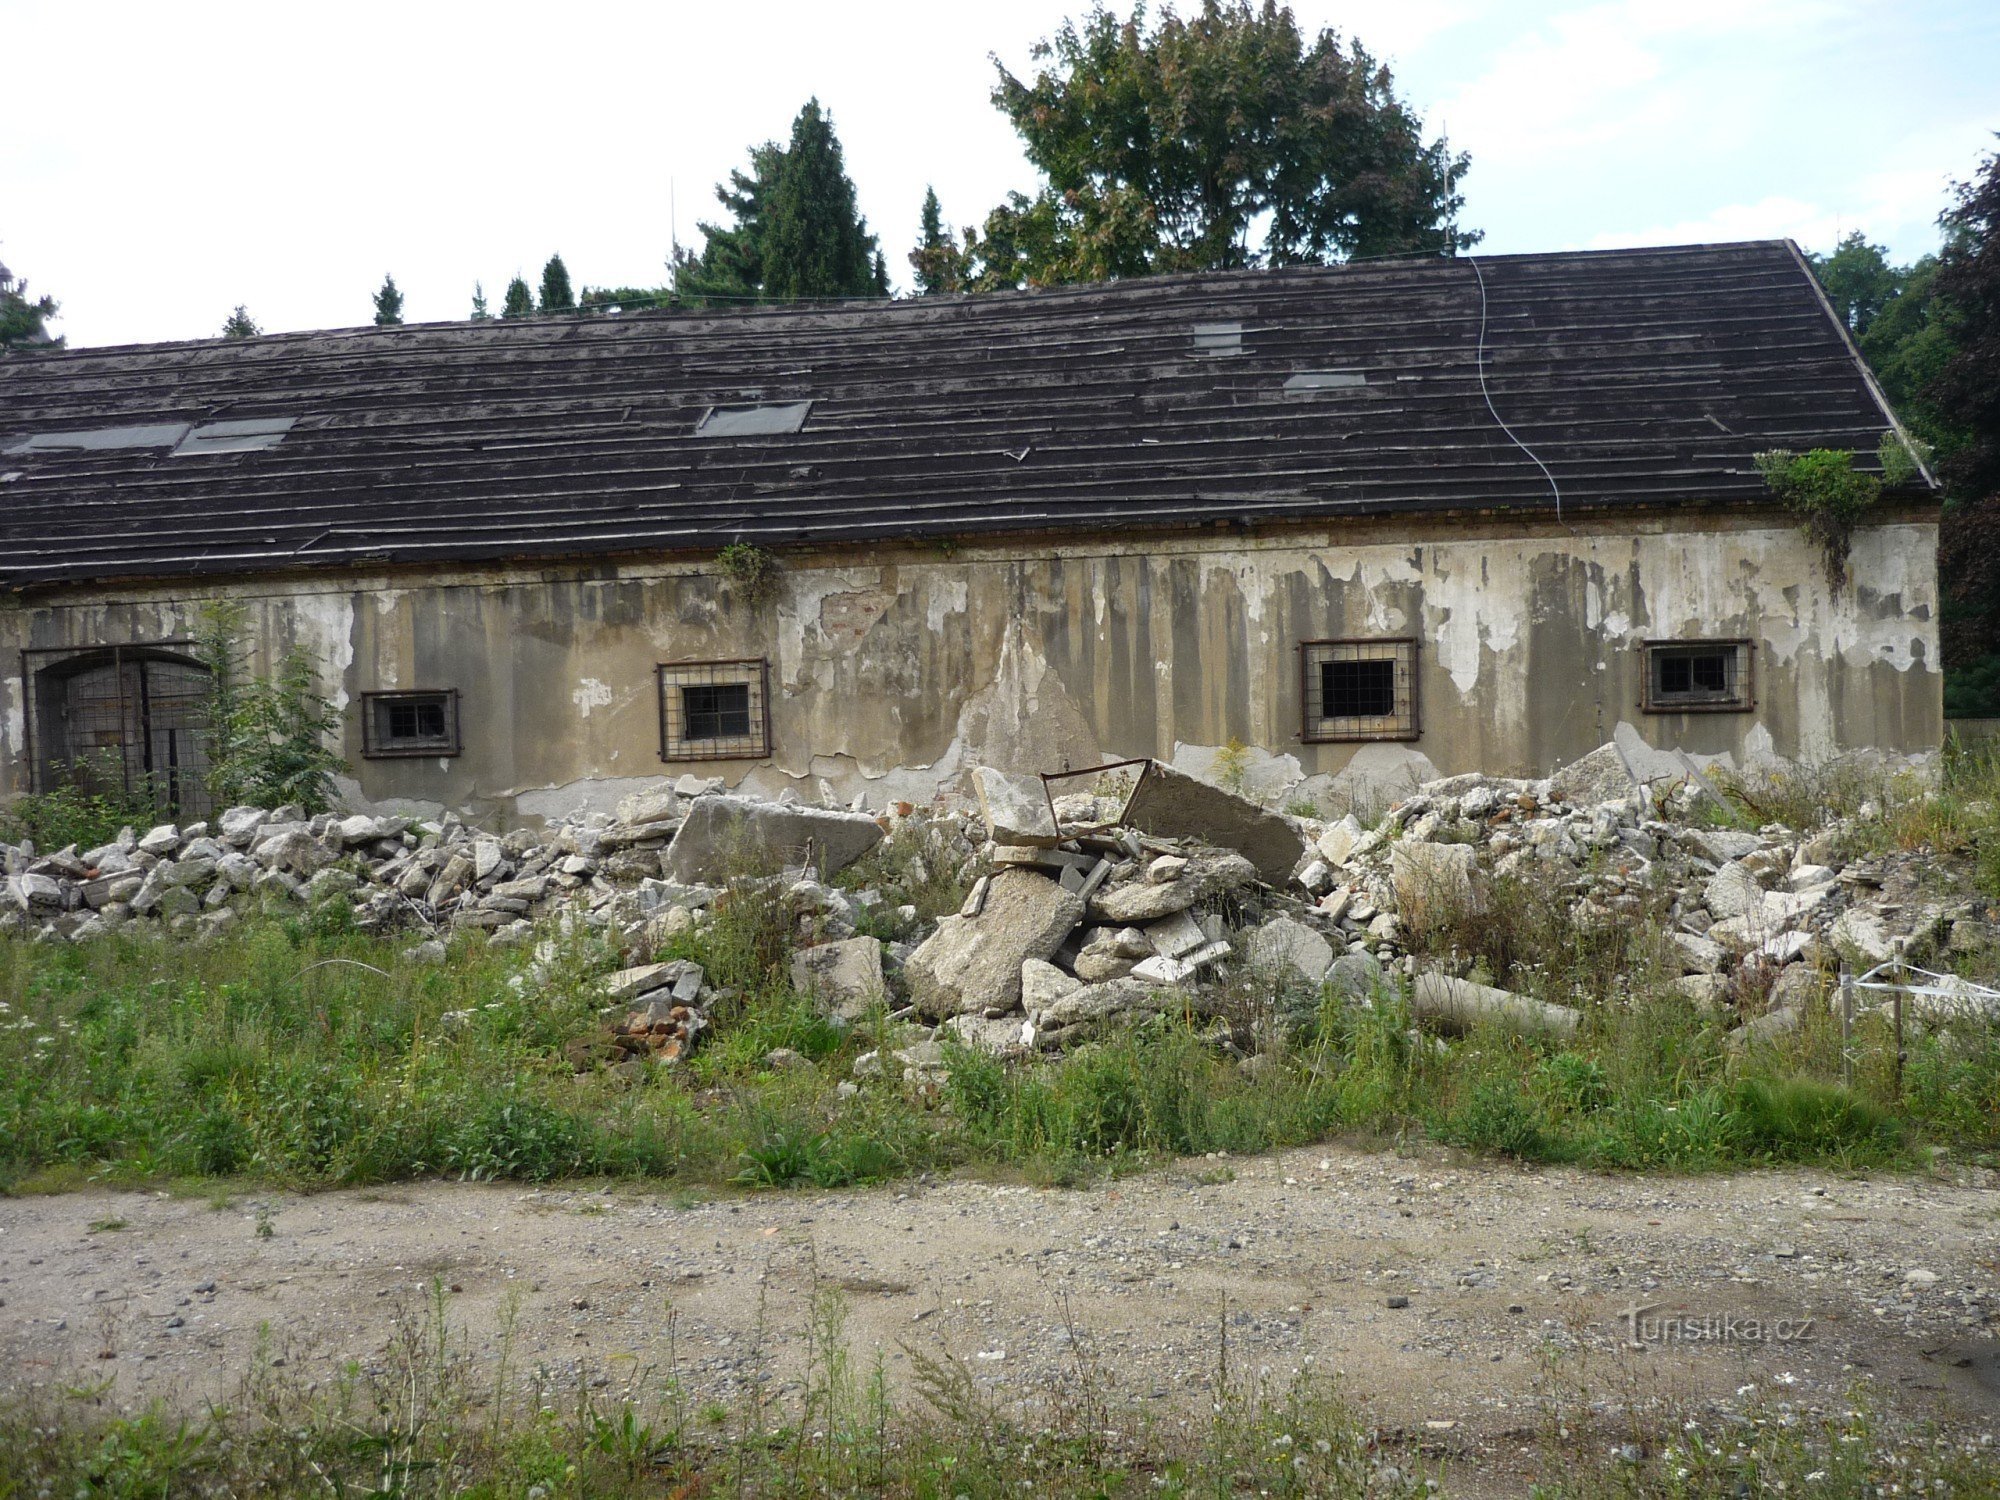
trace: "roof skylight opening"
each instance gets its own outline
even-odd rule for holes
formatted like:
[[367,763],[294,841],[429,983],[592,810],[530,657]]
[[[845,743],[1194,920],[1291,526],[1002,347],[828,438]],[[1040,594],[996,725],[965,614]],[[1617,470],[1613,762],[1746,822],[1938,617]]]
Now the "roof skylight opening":
[[814,403],[808,401],[711,406],[696,424],[693,435],[708,438],[793,434],[801,431]]
[[196,427],[179,442],[170,456],[202,456],[267,450],[276,447],[298,420],[292,417],[232,420],[209,423]]
[[1196,357],[1225,357],[1244,353],[1243,335],[1245,326],[1239,321],[1196,323],[1190,327],[1192,343],[1191,356]]
[[1307,396],[1326,391],[1365,387],[1368,382],[1364,373],[1356,371],[1303,371],[1293,375],[1285,381],[1283,389],[1287,396]]
[[169,447],[181,441],[189,432],[189,423],[161,423],[65,432],[37,433],[16,441],[1,451],[10,454],[113,451],[127,448]]

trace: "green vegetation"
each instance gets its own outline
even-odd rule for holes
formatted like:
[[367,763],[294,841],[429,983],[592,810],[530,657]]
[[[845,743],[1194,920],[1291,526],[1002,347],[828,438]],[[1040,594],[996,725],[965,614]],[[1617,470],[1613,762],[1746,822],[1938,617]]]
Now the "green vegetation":
[[0,353],[49,351],[62,348],[64,341],[47,333],[47,321],[57,315],[60,305],[50,296],[31,297],[27,280],[12,273],[4,263],[0,263]]
[[995,1500],[1004,1497],[1368,1496],[1391,1500],[1425,1494],[1424,1469],[1380,1445],[1327,1377],[1306,1373],[1284,1381],[1231,1375],[1226,1344],[1218,1344],[1214,1392],[1198,1416],[1166,1420],[1138,1415],[1089,1356],[1080,1352],[1063,1400],[1032,1412],[989,1396],[955,1356],[911,1349],[915,1377],[908,1391],[890,1391],[881,1366],[858,1372],[844,1333],[846,1307],[830,1289],[814,1297],[800,1384],[781,1404],[756,1380],[731,1404],[696,1404],[674,1359],[632,1380],[645,1394],[616,1399],[589,1387],[559,1388],[546,1368],[520,1374],[504,1346],[497,1360],[480,1363],[450,1324],[450,1298],[436,1285],[426,1307],[403,1310],[387,1350],[367,1368],[350,1364],[333,1380],[316,1384],[258,1357],[233,1399],[191,1419],[156,1406],[132,1416],[106,1413],[99,1388],[42,1389],[0,1406],[0,1439],[10,1457],[0,1476],[0,1500],[31,1496],[353,1495],[539,1497],[854,1495]]
[[[1458,1492],[1456,1471],[1423,1457],[1417,1440],[1371,1428],[1334,1379],[1307,1366],[1290,1376],[1237,1374],[1221,1332],[1211,1353],[1213,1376],[1199,1409],[1136,1404],[1081,1340],[1055,1400],[1017,1404],[989,1395],[952,1352],[908,1347],[914,1378],[892,1391],[881,1363],[857,1370],[838,1293],[820,1288],[795,1339],[806,1353],[800,1377],[781,1398],[755,1379],[729,1402],[696,1401],[678,1359],[674,1307],[665,1303],[666,1361],[632,1375],[620,1396],[540,1367],[524,1372],[512,1354],[513,1312],[503,1309],[499,1355],[481,1361],[453,1325],[450,1295],[435,1281],[423,1305],[399,1307],[387,1347],[365,1366],[350,1362],[325,1381],[299,1374],[303,1361],[256,1354],[227,1399],[185,1416],[160,1403],[122,1414],[106,1404],[108,1383],[35,1384],[0,1402],[0,1500],[46,1495],[179,1496],[371,1494],[496,1497],[872,1495],[909,1500],[999,1500],[1029,1493],[1065,1500],[1254,1496],[1395,1499]],[[1756,1395],[1741,1414],[1685,1413],[1673,1404],[1614,1417],[1592,1409],[1591,1392],[1550,1394],[1536,1440],[1499,1472],[1488,1463],[1465,1471],[1488,1483],[1519,1477],[1538,1500],[1690,1500],[1758,1494],[2000,1494],[1989,1448],[1882,1417],[1866,1383],[1826,1414]]]
[[372,320],[376,326],[396,326],[402,324],[403,293],[395,285],[392,274],[385,274],[384,282],[373,298],[375,312]]
[[1878,455],[1880,476],[1854,471],[1852,452],[1820,449],[1801,454],[1780,449],[1755,455],[1755,461],[1769,488],[1786,506],[1801,517],[1801,530],[1822,548],[1828,584],[1837,594],[1845,584],[1852,535],[1862,516],[1875,503],[1884,488],[1908,484],[1922,473],[1918,459],[1895,433],[1884,434]]
[[733,542],[721,548],[717,556],[718,571],[753,604],[762,602],[775,586],[780,567],[777,556],[769,550],[750,542]]
[[334,774],[347,769],[344,759],[329,746],[337,740],[341,721],[333,703],[319,691],[312,658],[299,646],[284,653],[270,677],[251,675],[240,643],[246,614],[241,604],[217,602],[203,608],[197,652],[209,673],[206,788],[215,807],[250,804],[270,808],[294,803],[312,813],[328,810],[335,798]]

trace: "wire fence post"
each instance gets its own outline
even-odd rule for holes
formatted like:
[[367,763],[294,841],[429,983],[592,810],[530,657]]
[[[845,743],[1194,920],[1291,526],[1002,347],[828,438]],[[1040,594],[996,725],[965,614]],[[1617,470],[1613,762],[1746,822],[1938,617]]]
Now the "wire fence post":
[[1854,982],[1852,972],[1843,964],[1839,973],[1841,1042],[1841,1066],[1843,1087],[1851,1091],[1853,1084],[1853,1059],[1851,1039],[1854,1007]]
[[1899,1107],[1902,1101],[1905,1054],[1905,995],[1899,988],[1893,996],[1894,1040],[1895,1051],[1894,1062],[1894,1098]]

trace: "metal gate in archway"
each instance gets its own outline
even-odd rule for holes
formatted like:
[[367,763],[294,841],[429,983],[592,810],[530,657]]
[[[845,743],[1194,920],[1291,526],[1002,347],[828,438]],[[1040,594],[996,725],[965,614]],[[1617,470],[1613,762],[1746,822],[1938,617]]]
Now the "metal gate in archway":
[[207,816],[207,722],[212,678],[208,668],[189,653],[189,641],[170,641],[138,646],[32,649],[22,652],[22,675],[27,714],[27,746],[34,790],[47,791],[65,785],[153,807],[158,814],[186,819]]

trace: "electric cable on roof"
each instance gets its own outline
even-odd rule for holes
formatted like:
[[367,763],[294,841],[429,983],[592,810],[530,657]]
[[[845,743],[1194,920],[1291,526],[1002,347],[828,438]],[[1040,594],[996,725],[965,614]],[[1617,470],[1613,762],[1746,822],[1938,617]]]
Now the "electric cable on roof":
[[1562,498],[1558,482],[1546,464],[1519,438],[1497,410],[1492,399],[1486,378],[1485,361],[1488,309],[1487,289],[1477,257],[1467,252],[1465,258],[1474,268],[1480,295],[1480,317],[1476,364],[1481,393],[1489,412],[1502,431],[1539,469],[1550,485],[1555,502],[1557,520],[1562,523]]

